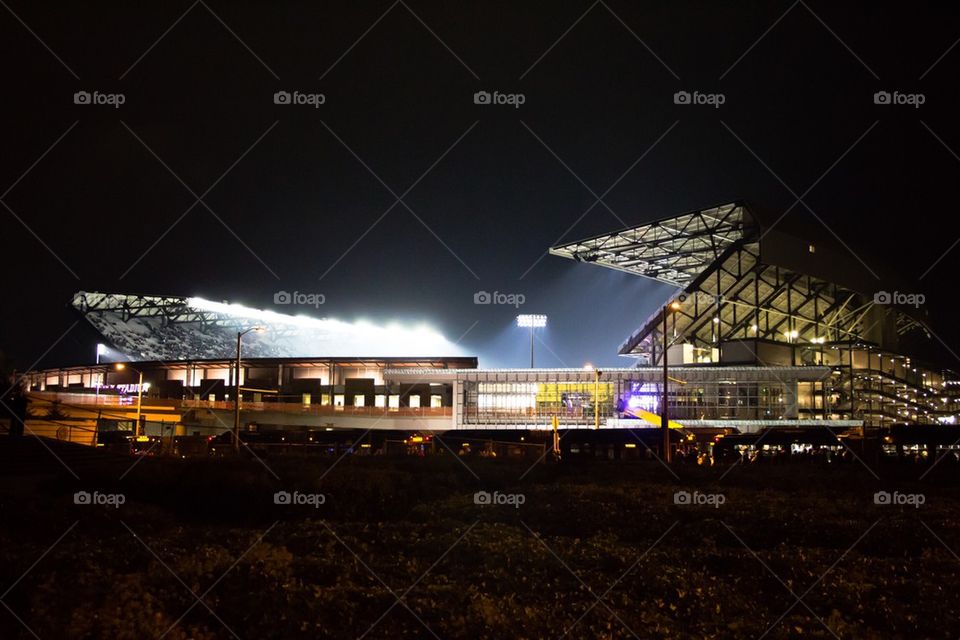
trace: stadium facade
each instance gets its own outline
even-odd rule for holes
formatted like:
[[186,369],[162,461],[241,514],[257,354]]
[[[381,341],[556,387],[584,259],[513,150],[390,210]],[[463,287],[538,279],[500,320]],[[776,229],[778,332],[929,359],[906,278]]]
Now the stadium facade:
[[[426,329],[382,331],[326,320],[310,319],[189,298],[79,292],[72,304],[116,351],[137,362],[119,372],[109,363],[27,373],[30,389],[39,398],[57,398],[65,405],[128,408],[142,371],[146,400],[189,433],[206,422],[232,423],[232,391],[239,375],[244,423],[377,428],[444,429],[548,428],[555,417],[564,428],[611,428],[657,426],[665,383],[670,417],[687,428],[708,427],[752,432],[770,426],[879,427],[900,424],[956,424],[960,379],[953,372],[920,362],[912,352],[934,336],[917,306],[902,305],[902,295],[881,290],[876,279],[857,279],[852,256],[760,223],[745,203],[733,202],[553,247],[550,254],[667,283],[677,290],[620,346],[620,354],[635,359],[635,366],[599,371],[580,369],[478,369],[476,358],[455,354],[450,344]],[[241,370],[234,366],[237,333],[266,323],[268,331],[245,338]],[[664,380],[663,354],[670,364]]]

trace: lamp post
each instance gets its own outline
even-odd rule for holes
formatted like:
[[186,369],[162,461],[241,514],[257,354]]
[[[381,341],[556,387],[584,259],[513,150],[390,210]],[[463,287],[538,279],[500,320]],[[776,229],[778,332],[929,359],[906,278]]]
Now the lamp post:
[[[129,368],[138,373],[138,389],[137,408],[135,430],[135,436],[141,436],[140,429],[142,405],[143,379],[143,372],[132,367]],[[124,370],[129,366],[124,363],[117,363],[114,367],[118,370]]]
[[242,337],[252,331],[259,333],[263,332],[266,328],[259,326],[254,326],[242,331],[238,331],[237,336],[236,356],[234,380],[234,451],[239,454],[240,446],[239,438],[240,428],[240,393],[241,389],[240,385],[241,355]]
[[530,369],[534,368],[534,332],[536,328],[541,328],[546,326],[547,316],[542,314],[521,314],[516,317],[518,327],[524,327],[529,328],[530,340]]
[[662,316],[662,369],[663,373],[662,380],[661,407],[661,426],[663,453],[665,462],[671,462],[672,456],[669,428],[668,391],[668,315],[681,309],[680,302],[673,301],[663,307]]
[[597,368],[594,370],[595,376],[594,403],[595,430],[599,430],[600,426],[600,416],[599,412],[600,398],[600,378],[602,374],[601,370]]

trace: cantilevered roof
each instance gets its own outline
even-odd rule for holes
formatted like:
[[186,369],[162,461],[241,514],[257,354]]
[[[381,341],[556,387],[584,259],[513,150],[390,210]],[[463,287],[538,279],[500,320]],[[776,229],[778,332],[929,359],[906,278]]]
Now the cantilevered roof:
[[319,312],[323,301],[311,300],[302,301],[298,293],[279,292],[275,304],[295,314],[210,301],[194,297],[138,295],[80,291],[73,296],[72,305],[104,338],[111,347],[136,361],[188,361],[228,359],[236,355],[237,333],[256,328],[264,329],[263,333],[251,332],[244,338],[243,349],[247,358],[399,358],[416,361],[419,357],[461,355],[463,350],[426,325],[406,326],[398,324],[378,325],[368,322],[313,317],[303,314],[304,304],[313,305],[313,311]]
[[711,265],[731,246],[757,236],[757,223],[742,202],[732,202],[705,209],[698,210],[610,233],[550,248],[550,254],[583,262],[588,262],[642,276],[680,287],[686,287]]
[[[791,344],[820,344],[860,339],[895,351],[901,336],[926,331],[923,315],[916,309],[885,305],[877,297],[883,281],[873,272],[864,277],[857,277],[858,259],[849,249],[839,251],[823,238],[801,237],[775,228],[779,219],[768,225],[743,202],[734,201],[551,248],[551,254],[618,270],[674,285],[679,290],[664,302],[673,302],[670,332],[674,343],[685,342],[706,353],[729,340],[762,340]],[[654,363],[659,357],[663,309],[658,309],[619,347],[622,355],[649,356]]]

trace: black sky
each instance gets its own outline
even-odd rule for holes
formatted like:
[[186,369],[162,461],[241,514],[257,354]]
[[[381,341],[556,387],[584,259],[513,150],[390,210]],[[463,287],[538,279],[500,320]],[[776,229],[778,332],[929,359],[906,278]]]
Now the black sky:
[[[4,96],[4,153],[0,155],[0,215],[6,273],[0,328],[0,348],[18,368],[91,361],[95,336],[82,323],[63,335],[78,317],[66,306],[74,290],[194,295],[270,308],[276,290],[324,293],[323,316],[427,321],[480,357],[483,365],[523,365],[524,337],[511,327],[515,308],[473,305],[475,291],[523,293],[523,311],[550,314],[538,365],[617,364],[616,346],[664,300],[668,287],[543,255],[550,245],[738,198],[778,216],[802,196],[783,222],[848,245],[869,268],[895,270],[926,294],[936,333],[960,353],[952,316],[960,233],[955,194],[960,171],[960,127],[957,122],[960,19],[948,3],[860,3],[572,2],[323,2],[73,3],[68,7],[10,0],[0,14]],[[274,105],[273,93],[280,90],[325,94],[323,107]],[[82,90],[124,94],[122,107],[73,104],[73,93]],[[679,90],[724,94],[721,108],[673,104]],[[522,107],[473,104],[478,90],[525,94]],[[923,106],[873,104],[875,91],[924,94]]]

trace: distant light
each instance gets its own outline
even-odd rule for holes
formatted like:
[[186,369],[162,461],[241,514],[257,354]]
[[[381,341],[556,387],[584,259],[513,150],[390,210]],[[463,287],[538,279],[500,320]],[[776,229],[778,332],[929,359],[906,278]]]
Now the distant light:
[[122,363],[117,363],[116,362],[115,367],[117,370],[121,370],[125,369],[126,365],[125,364],[121,362]]
[[592,364],[588,362],[583,365],[583,369],[587,370],[591,370],[594,368]]
[[542,314],[521,314],[517,316],[517,325],[520,327],[525,327],[538,328],[546,326],[547,320],[547,316]]
[[107,353],[107,347],[106,345],[102,343],[98,343],[96,347],[96,353],[99,355],[103,355]]
[[681,305],[678,301],[674,301],[670,303],[669,308],[674,311],[677,311],[681,309]]

